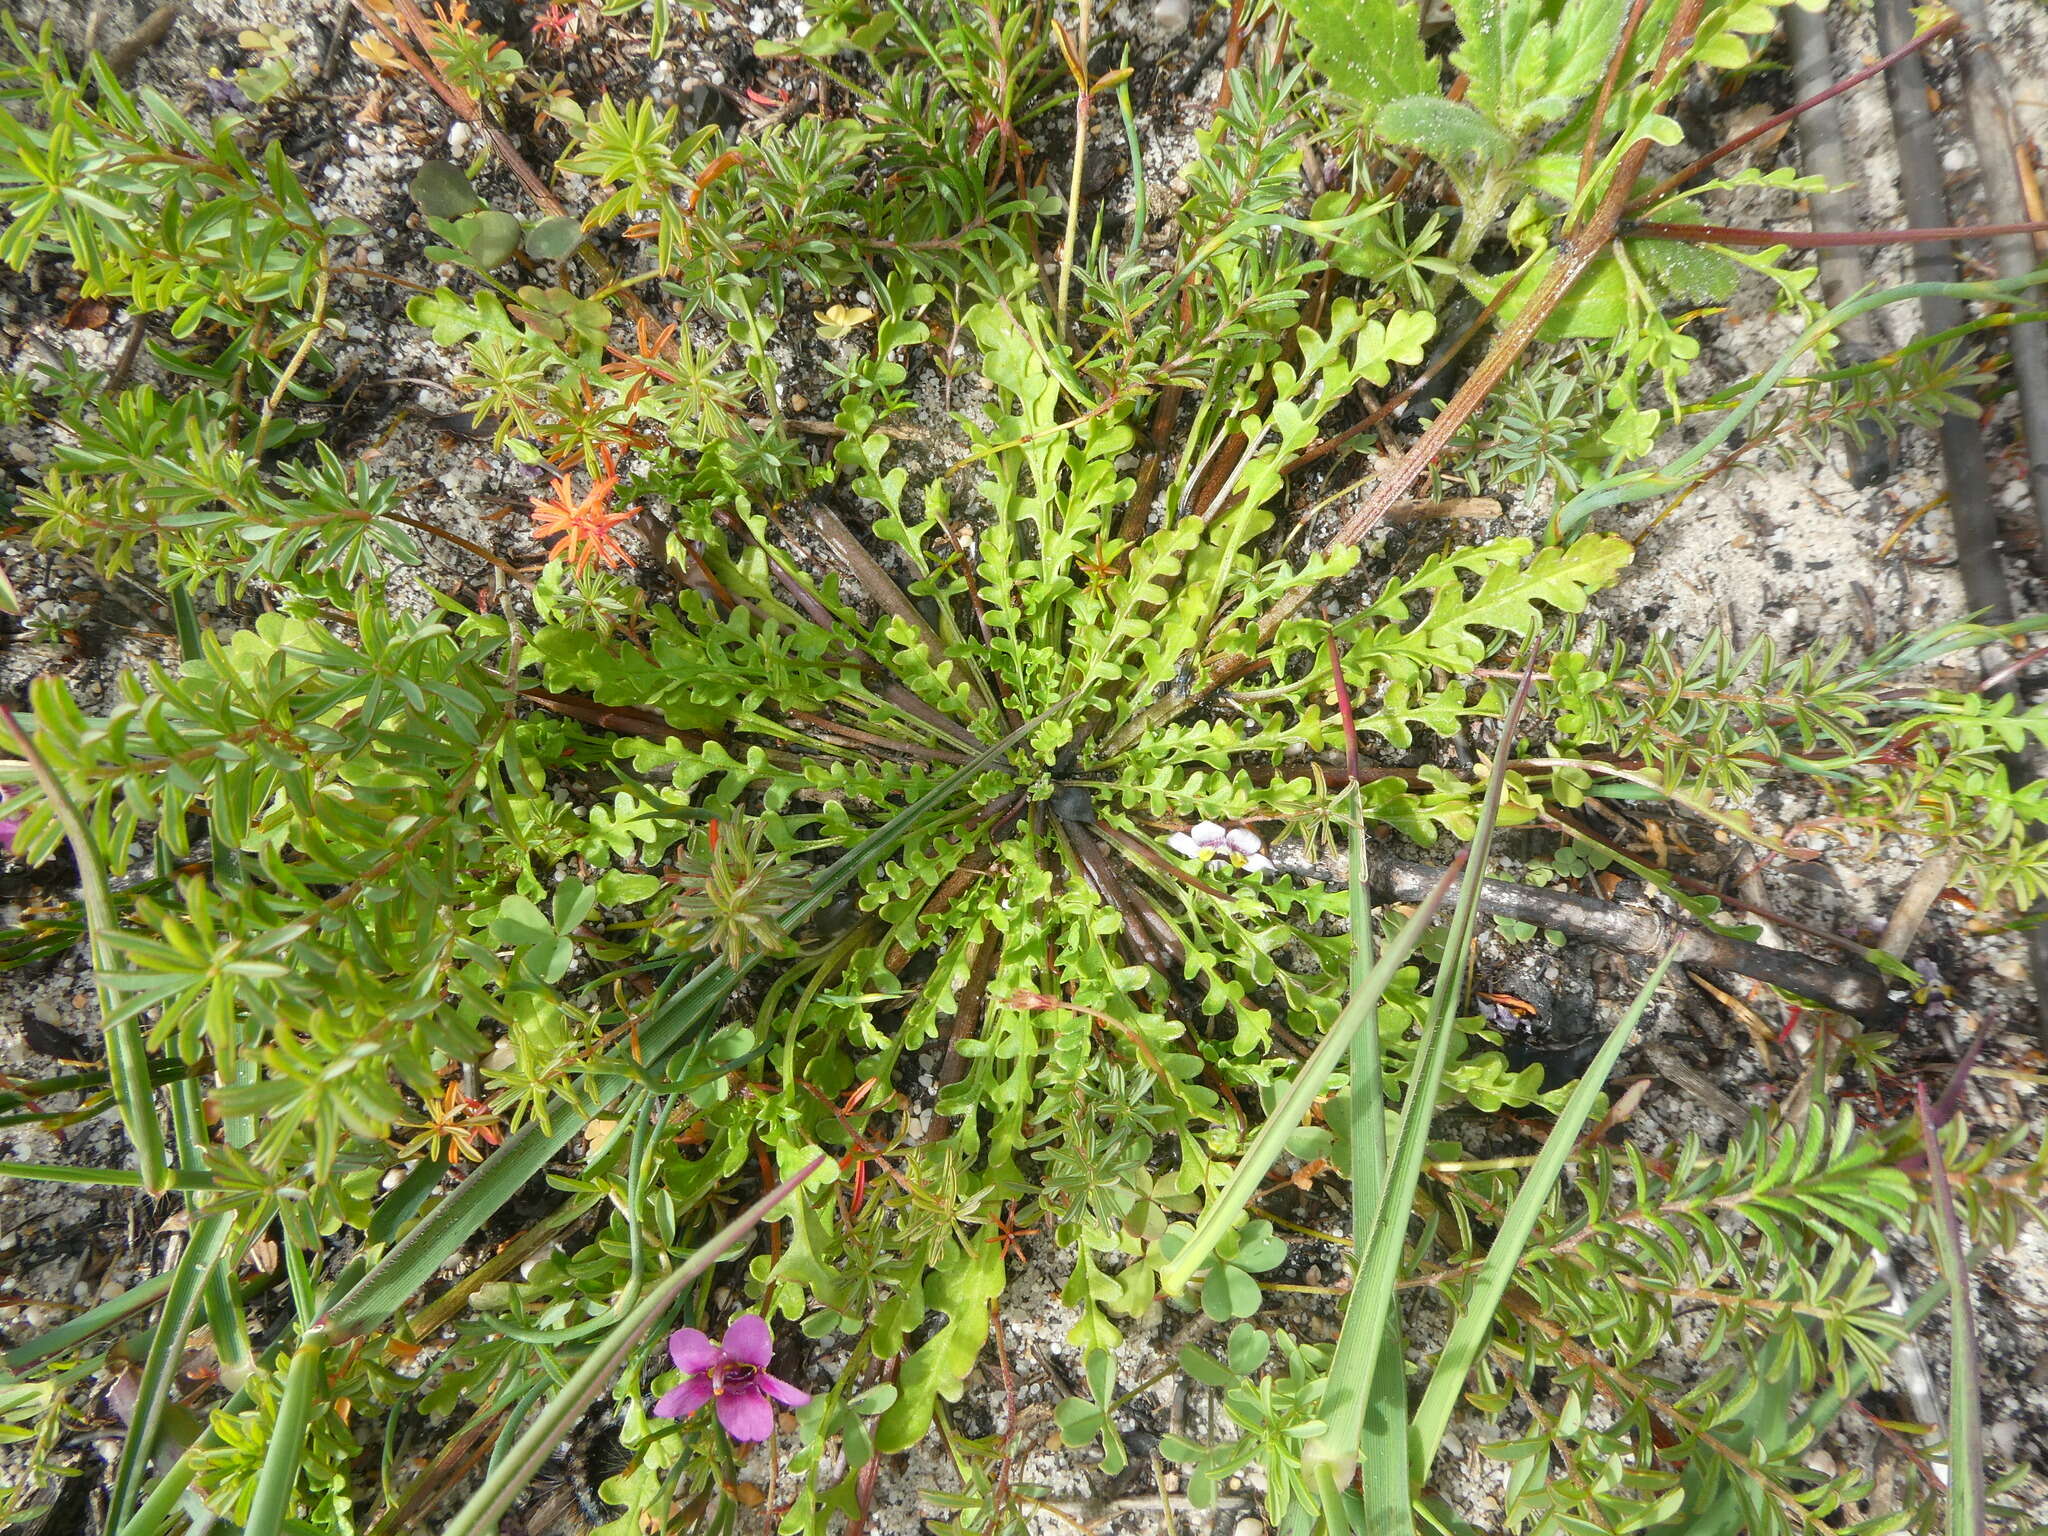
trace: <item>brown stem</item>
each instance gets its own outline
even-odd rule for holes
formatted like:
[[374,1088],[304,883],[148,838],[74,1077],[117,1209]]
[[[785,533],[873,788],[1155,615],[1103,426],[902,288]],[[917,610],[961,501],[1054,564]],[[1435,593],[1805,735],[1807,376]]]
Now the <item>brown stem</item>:
[[1582,149],[1574,202],[1583,195],[1597,163],[1602,126],[1649,0],[1634,0],[1620,37],[1609,60]]
[[[1814,229],[1840,232],[1861,228],[1855,201],[1848,189],[1857,178],[1852,170],[1840,107],[1834,101],[1816,102],[1798,121],[1799,164],[1828,185],[1808,195],[1809,221]],[[1795,94],[1817,98],[1819,88],[1832,72],[1827,17],[1795,5],[1786,7],[1785,22]],[[1866,288],[1865,262],[1853,247],[1824,250],[1815,261],[1822,293],[1830,308],[1844,305]],[[1872,433],[1860,443],[1847,442],[1845,476],[1859,489],[1879,484],[1891,474],[1892,444],[1883,433]],[[1862,314],[1844,322],[1839,331],[1838,360],[1847,363],[1868,363],[1883,351],[1874,315]]]
[[1839,247],[1937,243],[1966,238],[1990,239],[2048,231],[2048,222],[2043,222],[1842,232],[1784,230],[1646,221],[1624,224],[1618,232],[1626,238],[1751,247],[1785,246],[1796,249],[1823,249]]
[[[1758,979],[1869,1023],[1890,1018],[1898,1009],[1884,976],[1871,964],[1856,958],[1831,965],[1793,951],[1776,949],[1721,935],[1675,918],[1625,908],[1594,898],[1487,878],[1479,897],[1481,911],[1556,931],[1624,953],[1647,956],[1673,951],[1678,964],[1702,965]],[[1425,899],[1447,872],[1423,863],[1375,857],[1371,862],[1372,895],[1376,901],[1408,903]],[[1268,851],[1282,871],[1335,886],[1348,883],[1348,869],[1309,861],[1284,848]],[[1446,901],[1456,901],[1464,876],[1458,876]]]
[[1306,448],[1282,470],[1289,475],[1315,462],[1401,410],[1429,385],[1498,314],[1515,292],[1530,268],[1524,267],[1506,279],[1480,314],[1459,332],[1450,343],[1425,365],[1424,371],[1399,392],[1355,424]]
[[1877,76],[1910,54],[1957,29],[1961,19],[1951,16],[1899,46],[1880,60],[1767,119],[1660,182],[1648,192],[1630,200],[1629,209],[1655,206],[1704,170],[1788,122]]

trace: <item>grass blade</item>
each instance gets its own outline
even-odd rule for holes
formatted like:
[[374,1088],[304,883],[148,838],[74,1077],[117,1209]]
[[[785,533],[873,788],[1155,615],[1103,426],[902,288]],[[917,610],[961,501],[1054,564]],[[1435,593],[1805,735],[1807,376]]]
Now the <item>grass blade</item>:
[[0,1354],[0,1368],[15,1373],[65,1352],[103,1330],[114,1327],[154,1304],[170,1286],[173,1277],[168,1271],[137,1283],[129,1290]]
[[[1404,1342],[1398,1312],[1391,1312],[1373,1355],[1359,1436],[1362,1499],[1355,1528],[1365,1531],[1398,1529],[1407,1517],[1409,1476]],[[1351,1049],[1349,1122],[1353,1188],[1353,1252],[1364,1252],[1386,1174],[1385,1099],[1382,1046],[1376,1008],[1365,1019]],[[1328,641],[1334,696],[1344,731],[1351,833],[1347,850],[1348,913],[1352,937],[1352,991],[1360,991],[1372,963],[1374,943],[1362,800],[1359,733],[1335,631]],[[1317,1491],[1332,1530],[1340,1529],[1351,1508],[1345,1490],[1328,1480]],[[1330,1367],[1332,1376],[1357,1376],[1362,1362],[1340,1351]],[[1362,1349],[1370,1342],[1359,1336],[1351,1348]]]
[[1933,1240],[1940,1271],[1951,1298],[1950,1402],[1948,1432],[1949,1493],[1946,1525],[1949,1536],[1982,1536],[1987,1529],[1986,1490],[1979,1381],[1980,1365],[1964,1247],[1964,1235],[1955,1207],[1944,1151],[1932,1119],[1925,1084],[1916,1085],[1917,1109],[1934,1207]]
[[564,1438],[631,1351],[672,1306],[680,1293],[829,1159],[821,1155],[775,1187],[721,1229],[607,1335],[565,1385],[531,1421],[450,1523],[443,1527],[441,1536],[482,1536],[491,1531],[519,1493],[560,1446]]
[[[1485,866],[1505,787],[1506,766],[1533,679],[1533,657],[1503,718],[1500,739],[1470,849],[1446,874],[1465,868],[1419,1050],[1404,1099],[1397,1140],[1373,1204],[1369,1240],[1357,1251],[1353,1285],[1321,1405],[1325,1431],[1302,1448],[1302,1468],[1323,1498],[1326,1523],[1335,1531],[1351,1527],[1343,1495],[1360,1465],[1368,1411],[1374,1411],[1376,1437],[1405,1430],[1405,1390],[1394,1392],[1363,1364],[1378,1357],[1395,1314],[1394,1287],[1438,1094],[1457,1038],[1456,1022],[1467,955],[1476,923]],[[1367,1527],[1377,1536],[1413,1529],[1406,1484],[1398,1490],[1376,1489],[1368,1493],[1386,1519]],[[1374,1452],[1381,1467],[1392,1464],[1395,1453],[1380,1445]],[[1389,1418],[1404,1420],[1397,1430]]]
[[1615,1025],[1568,1098],[1500,1226],[1487,1257],[1440,1354],[1434,1374],[1413,1417],[1410,1436],[1415,1472],[1426,1479],[1462,1388],[1488,1341],[1496,1312],[1530,1238],[1608,1078],[1673,962],[1668,951],[1641,987],[1623,1017]]
[[[142,1187],[153,1195],[170,1189],[168,1148],[158,1114],[147,1052],[139,1022],[109,996],[105,980],[119,968],[109,937],[116,927],[104,869],[77,807],[13,713],[0,705],[0,720],[30,769],[73,852],[79,874],[81,907],[85,916],[110,1082],[123,1126],[134,1149]],[[52,679],[39,679],[31,688],[32,701],[38,689],[59,686]]]
[[292,1357],[270,1442],[261,1467],[244,1531],[246,1536],[281,1536],[301,1465],[314,1394],[320,1382],[321,1345],[317,1337],[301,1343]]
[[159,1432],[174,1375],[183,1360],[187,1338],[211,1273],[227,1251],[235,1223],[231,1214],[219,1213],[201,1217],[194,1223],[185,1248],[173,1268],[171,1281],[147,1350],[130,1427],[116,1467],[106,1523],[110,1528],[120,1526],[136,1496]]

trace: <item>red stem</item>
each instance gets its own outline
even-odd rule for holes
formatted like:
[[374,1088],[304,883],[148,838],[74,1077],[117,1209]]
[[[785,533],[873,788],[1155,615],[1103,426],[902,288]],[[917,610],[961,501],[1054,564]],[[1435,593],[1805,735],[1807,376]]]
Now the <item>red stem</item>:
[[2013,224],[1837,232],[1805,231],[1777,231],[1755,228],[1651,222],[1624,223],[1619,232],[1622,238],[1671,240],[1686,243],[1764,247],[1781,245],[1799,250],[1853,246],[1931,243],[1973,238],[1986,238],[2048,231],[2048,220]]
[[1917,35],[1875,63],[1766,120],[1670,176],[1648,192],[1629,201],[1629,209],[1656,205],[1700,172],[1785,123],[1884,72],[1894,64],[1933,41],[1960,28],[1960,18],[1953,16]]

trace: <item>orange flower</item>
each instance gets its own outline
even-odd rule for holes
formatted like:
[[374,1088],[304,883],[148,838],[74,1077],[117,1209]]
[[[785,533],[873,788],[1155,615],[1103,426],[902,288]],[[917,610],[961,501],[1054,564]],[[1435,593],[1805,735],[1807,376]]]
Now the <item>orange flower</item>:
[[579,577],[587,575],[593,562],[611,568],[633,565],[632,559],[612,535],[612,530],[634,518],[638,510],[635,506],[616,511],[609,510],[609,500],[617,484],[617,475],[609,471],[594,482],[582,500],[573,499],[573,481],[567,476],[553,480],[554,501],[535,500],[532,510],[532,533],[538,540],[560,535],[562,540],[549,550],[550,558],[565,560]]
[[536,40],[545,40],[558,51],[566,48],[578,29],[580,18],[574,9],[552,2],[529,24]]

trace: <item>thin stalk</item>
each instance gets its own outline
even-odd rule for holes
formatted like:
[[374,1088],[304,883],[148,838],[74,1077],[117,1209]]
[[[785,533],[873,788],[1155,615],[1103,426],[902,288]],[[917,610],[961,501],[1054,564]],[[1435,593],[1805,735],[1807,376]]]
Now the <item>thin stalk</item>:
[[[1897,47],[1883,58],[1824,89],[1817,90],[1789,108],[1770,117],[1668,177],[1647,192],[1630,199],[1629,210],[1652,207],[1665,200],[1702,171],[1790,121],[1828,103],[1888,69],[1911,54],[1956,30],[1961,21],[1952,15]],[[1818,13],[1805,13],[1812,21],[1821,21]],[[1804,88],[1808,81],[1802,77],[1799,82]]]
[[[2010,223],[2025,220],[2030,212],[2019,169],[2018,152],[2025,135],[2018,130],[2007,75],[1990,45],[1990,22],[1984,0],[1956,0],[1956,9],[1966,30],[1958,51],[1962,73],[1961,98],[1976,151],[1986,210],[1992,218]],[[2008,337],[2028,464],[2028,482],[2038,525],[2048,536],[2048,325],[2030,322],[2011,327]],[[1992,253],[1999,277],[2011,279],[2027,277],[2038,265],[2033,239],[2018,234],[1993,239]]]
[[1951,1297],[1950,1393],[1947,1466],[1949,1486],[1947,1536],[1984,1536],[1986,1529],[1986,1487],[1979,1374],[1980,1364],[1962,1226],[1954,1203],[1945,1154],[1933,1123],[1925,1083],[1915,1084],[1917,1117],[1928,1168],[1934,1211],[1933,1243],[1941,1273]]
[[79,873],[81,906],[86,918],[95,989],[100,1009],[108,1072],[123,1124],[135,1153],[141,1188],[155,1196],[172,1187],[168,1147],[158,1113],[147,1051],[138,1019],[112,995],[106,980],[120,968],[110,937],[117,926],[109,896],[105,871],[86,825],[75,803],[11,710],[0,705],[0,720],[33,774],[72,851]]
[[1073,260],[1077,242],[1085,158],[1093,109],[1094,90],[1089,75],[1089,51],[1091,38],[1093,0],[1080,0],[1078,38],[1070,39],[1062,27],[1058,33],[1077,87],[1075,139],[1069,185],[1065,225],[1060,253],[1056,300],[1056,320],[1058,332],[1063,341],[1068,334],[1068,299]]
[[2048,230],[2048,221],[1966,226],[1947,225],[1871,231],[1838,232],[1779,230],[1746,227],[1642,221],[1622,224],[1618,232],[1626,238],[1667,240],[1682,243],[1802,249],[1820,249],[1908,244],[1940,244],[1968,238],[1994,239],[2002,236],[2027,235]]
[[[1953,411],[1943,414],[1939,436],[1966,603],[1973,613],[1994,622],[2010,621],[2013,609],[1997,553],[2000,535],[1991,503],[1986,451],[1975,414]],[[1907,222],[1932,241],[1914,253],[1913,273],[1923,283],[1953,282],[1959,272],[1947,229],[1950,213],[1927,94],[1925,70],[1919,58],[1907,58],[1888,77],[1898,155],[1900,190]],[[1932,292],[1921,299],[1923,329],[1937,332],[1963,323],[1967,316],[1959,298]],[[1881,46],[1893,43],[1911,33],[1911,12],[1906,0],[1877,0],[1876,19]]]

